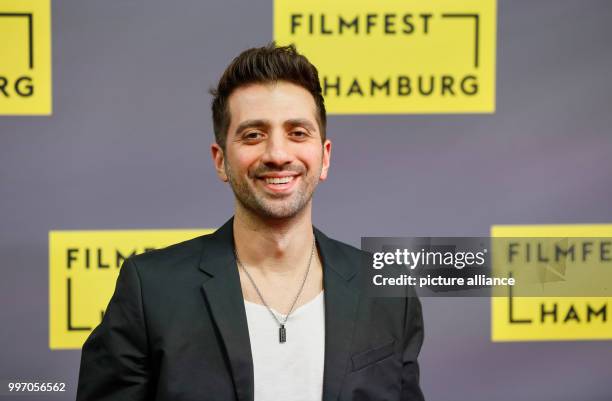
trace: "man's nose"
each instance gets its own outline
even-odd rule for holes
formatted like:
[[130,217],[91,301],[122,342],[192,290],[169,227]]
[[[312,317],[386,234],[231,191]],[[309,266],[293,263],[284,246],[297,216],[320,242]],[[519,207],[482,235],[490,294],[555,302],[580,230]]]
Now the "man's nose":
[[277,133],[273,133],[267,140],[265,151],[262,157],[262,162],[267,165],[283,166],[292,162],[293,158],[290,147],[290,143],[284,134]]

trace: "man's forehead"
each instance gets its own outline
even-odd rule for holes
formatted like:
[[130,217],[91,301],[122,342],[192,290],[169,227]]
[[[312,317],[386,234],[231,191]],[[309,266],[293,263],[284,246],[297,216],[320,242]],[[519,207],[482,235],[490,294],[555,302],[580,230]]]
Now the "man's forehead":
[[308,121],[312,124],[316,124],[316,106],[313,96],[305,89],[300,86],[284,81],[269,83],[259,83],[242,86],[233,91],[228,100],[229,110],[233,127],[248,121],[265,120],[271,125],[284,125],[292,121]]

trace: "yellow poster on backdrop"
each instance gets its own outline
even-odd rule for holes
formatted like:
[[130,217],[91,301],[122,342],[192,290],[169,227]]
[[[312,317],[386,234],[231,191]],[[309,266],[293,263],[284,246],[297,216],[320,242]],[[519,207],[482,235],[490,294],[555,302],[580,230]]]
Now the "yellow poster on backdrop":
[[93,231],[50,231],[49,236],[49,312],[50,320],[49,343],[51,349],[80,349],[83,343],[92,330],[100,323],[105,309],[114,291],[119,270],[124,260],[132,255],[164,247],[209,233],[213,231],[209,229],[166,229],[162,230],[115,230]]
[[335,114],[440,113],[491,113],[495,111],[496,0],[468,0],[464,1],[442,0],[373,1],[363,0],[274,0],[274,38],[278,44],[295,44],[298,50],[307,56],[318,69],[328,112]]
[[[612,340],[612,323],[611,316],[612,298],[608,297],[514,297],[510,291],[507,297],[493,297],[491,312],[492,341],[496,342],[509,341],[548,341],[571,340]],[[612,224],[597,224],[593,225],[528,225],[506,226],[502,225],[492,226],[491,237],[509,237],[522,238],[527,241],[531,238],[558,237],[562,238],[575,237],[612,237]]]
[[51,25],[50,0],[0,0],[0,115],[50,115],[52,111],[51,51]]

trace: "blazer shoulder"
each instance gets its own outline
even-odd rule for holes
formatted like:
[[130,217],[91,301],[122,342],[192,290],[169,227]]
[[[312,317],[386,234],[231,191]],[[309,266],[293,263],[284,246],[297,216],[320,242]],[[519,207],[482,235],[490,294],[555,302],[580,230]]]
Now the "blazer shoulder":
[[139,271],[153,271],[166,270],[170,269],[174,271],[179,267],[192,266],[196,266],[199,262],[205,242],[213,234],[207,234],[162,248],[153,250],[133,256],[130,259]]
[[343,266],[343,270],[353,271],[355,272],[359,271],[359,266],[363,264],[364,258],[367,258],[369,254],[354,246],[329,237],[319,231],[317,237],[321,249],[325,257],[331,262],[338,266]]
[[336,251],[340,253],[345,256],[350,257],[358,258],[362,256],[367,254],[367,253],[356,247],[347,243],[327,237],[329,241],[331,246],[336,249]]

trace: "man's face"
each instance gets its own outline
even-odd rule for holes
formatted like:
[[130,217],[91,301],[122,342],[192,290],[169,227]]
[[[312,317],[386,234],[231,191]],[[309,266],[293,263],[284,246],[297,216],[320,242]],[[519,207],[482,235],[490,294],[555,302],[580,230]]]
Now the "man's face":
[[241,206],[262,217],[279,219],[293,217],[309,205],[318,180],[326,180],[330,160],[331,142],[327,140],[322,144],[320,131],[316,118],[316,107],[314,99],[307,90],[297,85],[283,81],[275,83],[248,85],[237,89],[229,96],[228,103],[231,118],[224,151],[216,144],[212,144],[212,154],[219,177],[224,181],[229,181],[237,200]]

